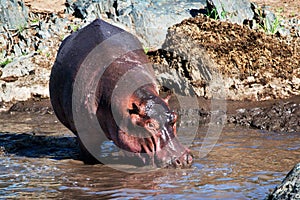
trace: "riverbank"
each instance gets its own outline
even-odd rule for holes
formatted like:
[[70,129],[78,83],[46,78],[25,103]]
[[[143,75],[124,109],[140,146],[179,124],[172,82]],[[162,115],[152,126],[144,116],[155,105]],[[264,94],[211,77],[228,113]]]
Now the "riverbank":
[[[277,132],[300,132],[299,120],[300,118],[300,96],[293,96],[287,99],[268,100],[259,102],[255,101],[234,101],[232,100],[226,101],[227,107],[226,106],[227,123],[231,124],[240,125],[251,128]],[[25,101],[21,101],[14,103],[1,103],[2,112],[0,112],[0,115],[4,118],[9,115],[22,112],[44,115],[47,114],[54,115],[54,113],[49,98],[44,99],[42,98],[36,98]],[[210,119],[210,108],[211,100],[199,97],[198,100],[200,124],[208,123]],[[170,104],[173,109],[178,109],[178,104],[171,99]]]

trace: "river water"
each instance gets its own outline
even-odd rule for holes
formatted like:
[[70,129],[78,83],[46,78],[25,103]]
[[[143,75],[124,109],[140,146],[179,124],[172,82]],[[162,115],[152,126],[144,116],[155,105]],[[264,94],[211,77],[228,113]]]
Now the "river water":
[[[228,125],[225,126],[216,144],[210,153],[206,157],[197,156],[203,142],[202,138],[206,134],[207,126],[199,127],[198,136],[190,148],[195,155],[194,163],[190,169],[163,169],[141,173],[128,173],[120,171],[101,165],[85,165],[78,159],[78,149],[73,135],[59,123],[53,115],[48,114],[44,115],[21,113],[1,116],[0,127],[0,199],[39,199],[43,198],[68,199],[84,199],[88,198],[105,199],[243,199],[263,199],[285,176],[288,171],[300,160],[300,133],[277,133],[267,132]],[[128,166],[124,166],[125,171]]]

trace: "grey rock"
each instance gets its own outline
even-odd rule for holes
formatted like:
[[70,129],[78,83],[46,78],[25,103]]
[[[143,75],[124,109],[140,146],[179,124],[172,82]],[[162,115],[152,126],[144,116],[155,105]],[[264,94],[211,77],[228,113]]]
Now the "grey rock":
[[1,50],[2,48],[7,46],[7,39],[5,38],[8,38],[7,34],[3,33],[4,34],[0,34],[0,42]]
[[47,30],[49,27],[49,23],[47,23],[44,21],[40,21],[39,30]]
[[189,85],[187,80],[185,80],[185,77],[181,76],[178,71],[174,70],[176,69],[171,69],[167,72],[159,73],[156,77],[159,84],[164,87],[168,89],[172,89],[174,93],[184,96],[194,96],[193,88]]
[[183,2],[178,0],[174,1],[174,0],[155,1],[147,0],[140,1],[134,0],[107,0],[109,1],[100,0],[95,2],[83,1],[69,1],[69,3],[74,9],[74,15],[76,16],[75,12],[78,13],[78,18],[85,18],[89,22],[100,16],[103,16],[111,20],[113,24],[125,29],[135,35],[140,39],[144,46],[150,49],[156,49],[160,48],[165,39],[167,33],[167,29],[174,24],[179,23],[183,20],[192,17],[191,11],[199,9],[204,7],[205,1],[203,0],[199,1],[195,0],[191,0]]
[[[127,26],[131,26],[130,29],[135,29],[136,34],[142,42],[144,46],[151,49],[155,49],[160,48],[165,39],[167,32],[168,28],[175,24],[179,23],[183,20],[192,17],[190,10],[203,7],[203,4],[197,2],[193,2],[185,3],[177,1],[164,1],[159,3],[158,2],[151,4],[146,5],[144,4],[138,4],[133,6],[132,10],[129,15],[132,20],[131,24],[124,24]],[[124,22],[125,21],[128,20],[127,16],[118,16],[118,20],[119,19]],[[121,19],[125,17],[125,20]],[[134,23],[134,27],[132,26]]]
[[213,12],[214,8],[215,9],[218,15],[220,20],[224,21],[227,20],[233,23],[242,24],[243,24],[245,20],[252,20],[254,16],[254,13],[251,7],[251,3],[247,0],[234,0],[230,1],[220,0],[207,0],[207,7],[209,11],[209,12]]
[[18,43],[18,45],[20,49],[21,53],[20,56],[25,53],[29,53],[30,52],[26,52],[26,47],[27,47],[26,43],[22,40],[21,39]]
[[299,200],[300,198],[300,163],[297,163],[294,168],[289,172],[280,185],[277,186],[274,190],[266,199],[267,200],[284,200],[288,199],[293,200]]
[[23,27],[27,26],[28,12],[26,7],[22,1],[12,0],[0,0],[0,20],[1,24],[6,24],[8,27],[8,29],[20,29],[18,28]]
[[[202,46],[200,46],[189,37],[178,30],[173,25],[169,30],[165,41],[162,46],[162,49],[168,53],[163,54],[166,60],[167,60],[169,65],[176,69],[180,74],[181,77],[185,77],[187,83],[193,90],[193,94],[204,97],[212,97],[212,94],[208,92],[217,85],[211,84],[211,80],[215,78],[219,80],[218,78],[214,77],[216,75],[213,71],[215,68],[214,64],[205,50]],[[173,65],[172,62],[177,63],[177,66]],[[188,92],[186,95],[190,95]]]
[[283,37],[287,36],[291,34],[289,30],[290,29],[282,28],[284,27],[279,27],[278,30],[278,34],[279,32],[280,36],[284,36]]
[[64,18],[55,18],[55,21],[54,19],[53,23],[50,24],[49,27],[52,31],[52,32],[56,33],[60,33],[64,31],[65,31],[65,29],[67,26],[67,20]]
[[5,67],[1,69],[2,73],[0,80],[0,102],[8,102],[13,100],[20,101],[28,100],[30,98],[34,95],[37,95],[43,97],[49,97],[48,80],[50,73],[50,69],[40,68],[33,61],[33,53],[28,55],[19,57],[14,59],[13,62],[9,63]]
[[15,56],[19,57],[20,56],[22,55],[22,51],[18,44],[15,44],[14,47],[13,46]]
[[17,58],[16,58],[10,63],[5,66],[2,70],[2,74],[1,78],[12,77],[12,76],[17,77],[21,77],[27,75],[29,75],[31,71],[35,70],[35,66],[32,62],[31,64],[30,58],[34,55],[33,54],[29,54],[31,55],[24,56]]
[[31,47],[32,45],[32,38],[30,37],[26,37],[25,40],[27,47]]
[[43,30],[45,31],[41,30],[39,32],[38,30],[37,36],[42,39],[46,39],[51,37],[51,35],[48,30]]

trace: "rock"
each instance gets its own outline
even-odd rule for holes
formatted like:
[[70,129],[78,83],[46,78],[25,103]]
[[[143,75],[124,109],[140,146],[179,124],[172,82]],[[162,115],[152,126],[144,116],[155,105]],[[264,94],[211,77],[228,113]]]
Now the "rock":
[[194,96],[193,88],[187,83],[189,82],[185,80],[184,76],[180,75],[175,69],[171,69],[170,71],[157,74],[156,78],[160,85],[164,87],[166,89],[170,89],[174,90],[175,93],[184,96],[188,95],[189,96]]
[[51,35],[48,30],[43,30],[45,31],[39,30],[37,34],[38,37],[42,39],[47,39],[51,37]]
[[254,16],[254,13],[251,7],[251,3],[247,0],[234,0],[230,1],[220,0],[207,0],[207,7],[210,13],[216,11],[218,15],[220,20],[224,21],[227,20],[233,23],[236,23],[241,25],[243,24],[245,20],[252,20]]
[[260,107],[249,109],[238,110],[236,114],[228,118],[230,123],[238,124],[249,127],[265,130],[277,132],[300,132],[300,104],[297,102],[287,102],[285,103],[277,103],[269,107],[264,108]]
[[[190,38],[180,32],[175,31],[174,29],[170,28],[166,39],[162,47],[164,51],[169,52],[164,55],[169,62],[169,66],[173,62],[179,64],[175,68],[178,72],[180,74],[181,80],[176,83],[179,85],[185,85],[189,89],[181,95],[191,95],[191,94],[199,96],[210,97],[208,90],[210,90],[208,84],[212,77],[212,69],[214,69],[214,64],[209,57],[207,53],[203,47],[198,45]],[[172,72],[173,69],[171,68],[164,74]],[[171,77],[174,75],[170,74],[168,75]],[[174,81],[179,79],[173,79]],[[181,83],[185,81],[185,84]],[[190,88],[192,88],[192,93]]]
[[278,29],[278,33],[281,34],[279,35],[285,37],[291,34],[289,30],[285,28],[281,27],[279,27]]
[[280,185],[277,186],[274,190],[266,199],[267,200],[284,200],[288,199],[293,200],[299,200],[300,198],[300,163],[297,163],[294,168],[289,172]]
[[16,45],[15,43],[14,48],[14,53],[16,57],[18,57],[22,55],[22,51],[17,43]]
[[167,29],[174,24],[179,23],[184,19],[192,17],[191,10],[199,9],[204,7],[204,0],[200,1],[193,0],[185,2],[171,0],[157,1],[146,0],[142,1],[133,0],[135,1],[123,0],[116,1],[110,0],[108,1],[100,0],[96,2],[84,1],[86,0],[78,1],[69,0],[70,7],[73,11],[75,16],[83,19],[88,18],[87,22],[90,22],[98,16],[103,16],[111,20],[113,24],[125,29],[138,37],[145,47],[152,49],[157,49],[161,47],[167,33]]
[[21,1],[13,0],[0,0],[0,20],[1,24],[0,27],[3,24],[7,25],[7,28],[10,29],[18,29],[21,27],[25,27],[27,26],[28,14],[28,10]]
[[7,34],[0,34],[0,47],[1,45],[0,51],[3,51],[4,49],[7,45],[7,38],[8,38]]
[[32,97],[36,95],[42,97],[49,97],[48,84],[49,77],[50,73],[50,69],[46,69],[40,68],[33,62],[33,54],[28,55],[13,59],[15,60],[8,64],[3,68],[1,69],[2,75],[0,78],[0,102],[9,102],[15,100],[22,101],[27,100]]
[[171,1],[166,1],[151,3],[147,5],[141,3],[134,5],[129,15],[130,16],[122,15],[118,16],[116,19],[125,22],[126,22],[129,16],[132,20],[129,24],[125,24],[129,29],[133,30],[142,42],[144,46],[150,49],[156,49],[160,48],[165,39],[167,33],[167,29],[173,25],[179,23],[183,20],[192,17],[190,11],[193,9],[199,9],[205,6],[199,2],[184,2],[173,1],[169,0]]
[[17,58],[12,62],[6,65],[2,70],[2,76],[1,78],[9,77],[13,76],[17,77],[21,77],[27,75],[28,75],[33,71],[34,71],[36,67],[32,62],[31,64],[30,58],[34,55],[32,54],[29,55]]
[[268,10],[267,11],[267,7],[264,7],[263,9],[264,25],[264,26],[266,30],[266,32],[276,33],[279,26],[279,22],[278,19],[275,14]]
[[65,8],[65,0],[50,0],[52,1],[46,0],[25,0],[25,2],[24,2],[26,6],[30,7],[30,9],[32,12],[43,13],[52,13],[50,14],[57,13],[63,13]]

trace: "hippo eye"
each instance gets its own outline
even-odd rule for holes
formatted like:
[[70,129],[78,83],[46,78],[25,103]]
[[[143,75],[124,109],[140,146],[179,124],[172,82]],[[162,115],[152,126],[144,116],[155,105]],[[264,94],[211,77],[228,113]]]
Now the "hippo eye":
[[171,125],[174,125],[176,123],[177,119],[177,114],[175,112],[171,112],[173,113],[170,113],[168,121]]
[[152,122],[148,122],[147,125],[148,128],[153,130],[158,129],[158,125],[156,123]]
[[154,124],[150,122],[149,124],[148,122],[148,127],[152,129],[156,128],[155,127],[155,125]]

